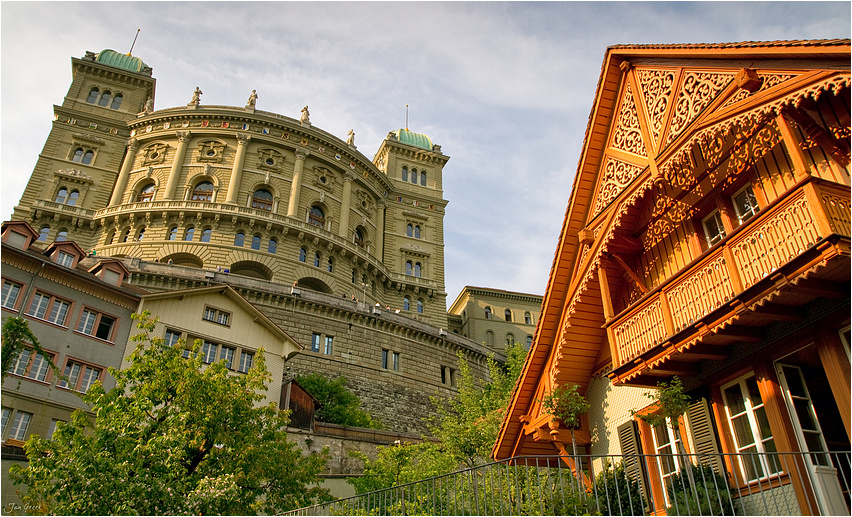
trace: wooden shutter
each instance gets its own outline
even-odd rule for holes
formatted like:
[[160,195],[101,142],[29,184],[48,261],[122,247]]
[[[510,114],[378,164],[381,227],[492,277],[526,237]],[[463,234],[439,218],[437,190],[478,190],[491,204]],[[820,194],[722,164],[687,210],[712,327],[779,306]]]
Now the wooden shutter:
[[629,420],[618,427],[617,430],[625,471],[631,478],[639,482],[640,488],[645,501],[646,505],[650,505],[652,500],[648,492],[647,473],[644,458],[642,455],[642,446],[638,431],[637,421]]
[[690,403],[687,413],[689,424],[689,430],[695,452],[699,455],[697,460],[704,465],[711,465],[715,472],[719,474],[724,474],[720,460],[720,456],[714,421],[706,398],[700,398]]

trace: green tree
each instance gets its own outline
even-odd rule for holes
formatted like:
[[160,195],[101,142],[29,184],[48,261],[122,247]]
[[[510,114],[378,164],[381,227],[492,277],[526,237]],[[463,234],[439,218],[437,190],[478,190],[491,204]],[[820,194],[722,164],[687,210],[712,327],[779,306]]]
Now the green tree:
[[315,416],[318,421],[342,425],[380,429],[382,424],[360,407],[361,400],[346,388],[348,382],[343,376],[331,380],[317,373],[312,373],[307,375],[297,377],[297,382],[309,393],[320,402],[321,406],[317,411]]
[[450,399],[432,397],[432,403],[435,408],[435,414],[427,421],[431,434],[440,440],[444,451],[452,456],[459,463],[471,468],[489,460],[491,451],[495,443],[503,417],[510,401],[511,393],[523,367],[526,352],[520,344],[515,344],[506,349],[506,363],[501,365],[489,357],[488,362],[489,380],[482,386],[478,386],[469,364],[460,351],[458,355],[459,365],[459,378],[457,395]]
[[204,365],[197,340],[188,359],[183,358],[184,343],[168,346],[163,339],[150,336],[157,322],[147,312],[135,317],[142,332],[131,339],[138,344],[130,357],[132,364],[124,370],[108,369],[116,380],[116,387],[108,393],[96,382],[83,397],[95,419],[78,409],[68,424],[59,424],[50,442],[33,435],[24,446],[29,461],[27,468],[11,467],[14,484],[28,488],[22,496],[24,503],[50,513],[69,515],[239,514],[276,513],[310,504],[327,497],[327,491],[314,486],[327,458],[327,452],[303,457],[295,445],[286,441],[287,413],[262,403],[270,377],[261,350],[255,357],[255,364],[246,375],[232,375],[223,362]]
[[[542,406],[546,414],[558,419],[570,430],[572,449],[575,465],[580,465],[576,442],[575,431],[581,424],[580,417],[588,411],[590,405],[578,391],[579,385],[571,383],[560,386],[544,397],[542,401]],[[578,467],[576,474],[581,479],[582,473]]]
[[46,359],[55,373],[59,376],[59,371],[52,361],[50,354],[46,353],[40,345],[37,339],[30,330],[26,319],[19,317],[9,317],[4,320],[2,326],[2,349],[0,362],[2,362],[2,379],[5,379],[8,372],[15,364],[22,351],[31,349]]

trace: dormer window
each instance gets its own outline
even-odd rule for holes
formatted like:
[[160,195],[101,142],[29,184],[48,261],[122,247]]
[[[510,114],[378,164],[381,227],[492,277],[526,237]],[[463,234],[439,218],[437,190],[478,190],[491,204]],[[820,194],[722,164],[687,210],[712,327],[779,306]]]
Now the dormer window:
[[30,243],[39,236],[32,227],[25,222],[8,222],[3,224],[2,233],[2,242],[8,245],[18,249],[24,250],[28,248]]
[[72,254],[62,251],[58,251],[54,257],[54,261],[58,264],[65,267],[71,268],[74,262],[74,257]]

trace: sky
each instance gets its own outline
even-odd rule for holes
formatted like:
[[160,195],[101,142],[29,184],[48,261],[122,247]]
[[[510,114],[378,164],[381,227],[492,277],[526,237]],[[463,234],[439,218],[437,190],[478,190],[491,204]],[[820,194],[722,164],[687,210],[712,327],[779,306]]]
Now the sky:
[[61,104],[71,82],[71,58],[109,48],[126,54],[140,28],[133,54],[150,66],[157,81],[155,109],[186,105],[197,85],[203,91],[202,104],[244,106],[252,89],[258,90],[257,109],[298,118],[302,106],[309,105],[312,124],[345,140],[348,129],[355,129],[357,149],[371,159],[388,132],[405,126],[405,105],[409,106],[408,129],[428,135],[450,159],[443,172],[444,199],[449,200],[445,217],[445,273],[448,306],[466,284],[543,295],[563,221],[606,48],[616,44],[702,43],[850,37],[851,2],[237,2],[1,2],[0,12],[0,216],[6,221],[18,202],[50,130],[54,104]]

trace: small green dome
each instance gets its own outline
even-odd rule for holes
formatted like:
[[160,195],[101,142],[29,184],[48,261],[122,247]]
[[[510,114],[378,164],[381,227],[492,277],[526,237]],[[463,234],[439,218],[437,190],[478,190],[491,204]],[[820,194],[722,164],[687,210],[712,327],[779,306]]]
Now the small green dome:
[[101,63],[111,66],[134,72],[141,72],[143,69],[148,68],[140,58],[131,56],[127,54],[119,53],[110,49],[106,49],[97,54],[95,61]]
[[412,132],[407,129],[399,129],[391,133],[395,134],[398,141],[410,145],[427,150],[431,151],[433,147],[431,140],[427,135]]

